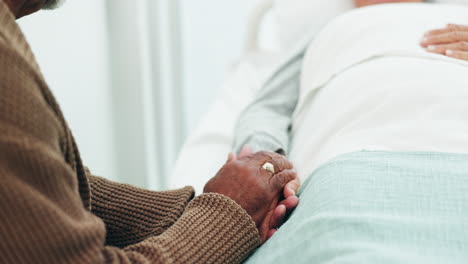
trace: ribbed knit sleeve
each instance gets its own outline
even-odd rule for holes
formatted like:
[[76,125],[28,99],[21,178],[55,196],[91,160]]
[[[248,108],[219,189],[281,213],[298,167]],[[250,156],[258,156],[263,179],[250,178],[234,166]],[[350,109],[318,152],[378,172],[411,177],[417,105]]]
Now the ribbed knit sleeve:
[[[247,213],[235,202],[221,195],[207,194],[196,198],[187,205],[194,192],[189,188],[168,192],[157,193],[117,184],[98,178],[86,177],[76,144],[56,102],[38,69],[31,52],[9,10],[0,0],[0,235],[0,263],[45,263],[49,264],[120,263],[239,263],[258,245],[259,237],[255,224]],[[115,247],[106,241],[106,237],[118,244],[133,244],[123,248]]]
[[[80,196],[80,186],[88,183],[78,177],[68,149],[64,143],[67,133],[66,129],[38,88],[47,89],[41,77],[22,57],[18,57],[0,41],[0,235],[0,263],[77,263],[239,263],[258,245],[259,237],[255,224],[247,213],[233,201],[221,195],[209,194],[196,198],[184,208],[192,193],[190,188],[152,195],[128,186],[113,184],[91,177],[91,197]],[[125,240],[124,230],[138,230],[135,241],[148,237],[141,242],[122,248],[114,247],[106,242],[106,224],[115,229],[117,235],[107,235]],[[95,200],[89,212],[83,199],[93,199],[93,192]],[[130,227],[119,229],[119,216],[121,221],[120,226]],[[146,203],[141,203],[141,197],[145,197]],[[116,202],[119,196],[126,198]],[[174,209],[169,209],[169,204],[174,205]],[[126,215],[115,213],[124,211]],[[114,202],[106,201],[110,197]],[[96,215],[92,210],[94,205]]]
[[91,176],[87,178],[89,179],[91,190],[91,203],[92,213],[101,218],[105,223],[107,232],[106,235],[106,244],[120,247],[124,247],[141,241],[151,236],[155,236],[160,234],[172,225],[182,214],[189,201],[193,198],[194,192],[193,187],[187,187],[177,190],[157,192],[146,190],[129,185],[117,183],[99,177]]
[[[259,244],[259,234],[255,225],[248,214],[234,201],[222,195],[211,193],[199,196],[190,202],[184,213],[178,221],[160,236],[149,239],[141,243],[129,247],[124,250],[132,260],[146,259],[153,263],[241,263]],[[155,250],[152,244],[159,244],[163,245]]]
[[[2,236],[0,247],[0,263],[45,263],[49,264],[68,263],[78,264],[91,263],[241,263],[259,244],[259,235],[254,222],[240,206],[230,199],[218,194],[204,194],[191,201],[177,221],[163,233],[122,249],[106,245],[105,240],[106,227],[103,221],[86,210],[80,200],[76,181],[70,168],[57,155],[51,155],[42,144],[35,144],[28,140],[24,133],[20,138],[0,139],[0,176],[2,180],[0,187],[0,232]],[[5,126],[1,126],[0,132],[4,132]]]

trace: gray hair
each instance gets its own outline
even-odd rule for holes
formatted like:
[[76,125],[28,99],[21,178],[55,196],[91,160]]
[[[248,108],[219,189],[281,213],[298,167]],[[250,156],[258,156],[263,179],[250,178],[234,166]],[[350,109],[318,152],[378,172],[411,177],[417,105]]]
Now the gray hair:
[[43,9],[50,10],[55,9],[59,7],[63,4],[64,0],[46,0]]

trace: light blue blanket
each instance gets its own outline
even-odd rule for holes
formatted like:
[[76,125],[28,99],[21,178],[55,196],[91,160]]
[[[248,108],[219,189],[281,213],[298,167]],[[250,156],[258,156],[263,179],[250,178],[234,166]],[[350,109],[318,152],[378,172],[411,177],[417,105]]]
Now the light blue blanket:
[[248,259],[246,263],[308,263],[312,264],[335,263],[382,263],[468,263],[468,155],[441,153],[419,153],[373,152],[365,151],[340,156],[315,171],[303,186],[300,193],[300,204],[287,223],[265,244]]

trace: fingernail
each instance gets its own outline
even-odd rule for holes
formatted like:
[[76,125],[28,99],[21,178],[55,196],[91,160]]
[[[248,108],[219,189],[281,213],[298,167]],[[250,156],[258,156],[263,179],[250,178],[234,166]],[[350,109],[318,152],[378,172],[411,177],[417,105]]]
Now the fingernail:
[[451,56],[455,53],[451,50],[447,50],[446,53],[447,56]]
[[436,48],[436,46],[432,45],[430,45],[426,48],[429,50],[435,50]]
[[423,37],[421,40],[422,43],[424,43],[428,41],[428,38],[427,37]]

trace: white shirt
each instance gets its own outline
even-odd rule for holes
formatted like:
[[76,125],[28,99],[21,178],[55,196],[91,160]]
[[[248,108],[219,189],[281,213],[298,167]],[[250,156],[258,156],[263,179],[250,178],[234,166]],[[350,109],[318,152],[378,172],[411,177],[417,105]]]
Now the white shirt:
[[363,150],[404,151],[468,152],[468,63],[443,56],[428,53],[419,46],[419,39],[428,30],[443,27],[447,23],[468,24],[468,8],[459,6],[419,4],[392,4],[365,8],[353,11],[340,17],[327,26],[310,45],[304,61],[301,94],[295,116],[291,157],[303,180],[307,177],[318,167],[329,160],[341,154]]

